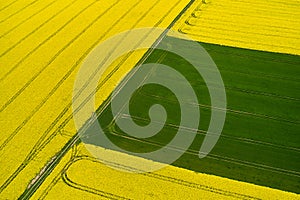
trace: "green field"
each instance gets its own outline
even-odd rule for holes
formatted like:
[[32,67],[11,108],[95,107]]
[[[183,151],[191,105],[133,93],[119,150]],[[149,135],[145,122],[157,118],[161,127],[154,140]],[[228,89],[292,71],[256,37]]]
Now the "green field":
[[[188,150],[173,165],[201,172],[280,189],[293,192],[300,193],[300,139],[299,135],[300,125],[300,56],[287,55],[242,49],[201,43],[214,60],[220,71],[225,85],[227,98],[227,111],[225,125],[221,137],[211,153],[203,159],[199,159],[198,152],[209,125],[211,113],[209,92],[203,80],[186,60],[171,53],[155,49],[144,63],[161,63],[173,67],[182,74],[191,84],[198,97],[201,118],[196,138]],[[106,131],[106,135],[118,146],[129,151],[138,152],[149,152],[160,148],[168,143],[176,134],[180,120],[180,106],[174,94],[168,88],[154,84],[144,86],[136,91],[130,102],[130,113],[135,122],[142,126],[149,123],[148,111],[152,104],[161,104],[166,109],[168,116],[165,126],[157,135],[146,139],[140,139],[129,137],[115,125],[110,107],[101,106],[98,110],[99,115],[98,119],[101,125]],[[177,38],[167,37],[159,45],[167,45],[176,47]],[[186,46],[181,46],[182,50],[194,52],[190,47],[189,41],[185,41]],[[169,77],[162,77],[173,81],[180,86],[180,82],[170,75]],[[151,76],[161,76],[154,69]],[[90,138],[89,143],[97,145],[97,141]],[[187,106],[195,106],[188,103],[190,97],[186,96]],[[195,61],[200,62],[195,55]],[[186,129],[186,135],[190,130]]]

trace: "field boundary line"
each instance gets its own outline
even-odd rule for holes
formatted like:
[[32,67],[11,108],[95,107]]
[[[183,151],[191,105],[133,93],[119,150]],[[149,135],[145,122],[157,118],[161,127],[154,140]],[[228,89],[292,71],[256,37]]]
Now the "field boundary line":
[[[150,172],[146,173],[141,173],[141,175],[146,176],[144,177],[159,179],[167,182],[171,182],[177,184],[187,187],[194,188],[200,190],[208,191],[209,192],[219,194],[225,196],[230,196],[235,198],[244,199],[260,199],[255,197],[248,195],[238,193],[221,189],[214,187],[201,184],[180,179],[173,177],[160,174],[153,172]],[[62,171],[63,175],[67,176],[67,172],[70,167],[76,162],[80,161],[85,160],[93,162],[97,164],[104,164],[101,161],[109,163],[113,166],[117,168],[128,170],[133,172],[137,171],[144,172],[140,170],[123,164],[116,163],[102,159],[101,160],[97,159],[87,156],[78,156],[71,160],[63,172]],[[72,180],[69,177],[68,181]],[[73,183],[77,184],[79,183],[71,182]],[[90,187],[84,186],[88,188]]]
[[[53,170],[51,168],[46,170],[45,169],[45,173],[41,175],[41,177],[29,188],[24,191],[20,198],[23,199],[28,199],[43,182],[49,174],[48,171],[51,170],[49,171]],[[61,159],[66,153],[79,139],[79,133],[73,136],[60,152],[58,152],[56,157],[51,165],[52,168],[53,168],[59,163]],[[195,0],[190,0],[190,1],[187,5],[177,16],[171,23],[166,29],[170,29],[174,24],[181,16],[186,10]],[[73,118],[73,114],[71,114],[60,124],[59,128],[55,129],[53,135],[54,135],[62,128]],[[72,101],[66,108],[62,110],[62,112],[58,115],[57,119],[59,120],[66,112],[66,110],[68,110],[72,104]],[[171,8],[154,26],[155,27],[162,23],[162,22],[167,15],[169,15],[172,10]],[[92,97],[93,94],[90,94],[82,104],[80,108],[86,103],[88,99]],[[50,125],[52,126],[47,129],[47,132],[50,132],[54,127],[54,125]],[[181,2],[179,0],[176,3],[172,8],[177,6],[177,3]],[[100,86],[99,85],[96,89],[97,92],[100,88]],[[123,63],[119,63],[119,68],[122,64]],[[22,171],[25,166],[20,168],[23,168],[21,169]],[[51,140],[54,136],[50,139]]]
[[[272,172],[284,174],[289,176],[300,177],[300,172],[292,170],[283,169],[283,168],[274,167],[263,164],[256,163],[238,159],[227,157],[222,156],[214,154],[210,154],[206,156],[209,158],[217,159],[222,161],[234,163],[239,165],[243,165],[249,167],[257,168],[258,169],[262,169],[266,171],[270,171]],[[113,130],[110,134],[114,135],[118,137],[124,138],[137,141],[141,143],[148,144],[159,147],[165,147],[165,145],[158,142],[148,141],[143,140],[129,136],[121,135],[117,132]],[[182,149],[175,146],[171,146],[173,147],[169,147],[169,149],[179,152],[183,152],[187,154],[194,155],[199,155],[198,151],[192,150],[191,149],[187,150],[188,151]]]

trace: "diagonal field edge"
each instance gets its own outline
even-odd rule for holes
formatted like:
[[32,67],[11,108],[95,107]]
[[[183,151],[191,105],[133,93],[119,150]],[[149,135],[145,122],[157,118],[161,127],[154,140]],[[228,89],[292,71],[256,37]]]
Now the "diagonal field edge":
[[[34,184],[33,184],[28,188],[24,191],[24,192],[20,197],[20,199],[26,199],[30,198],[37,189],[44,181],[51,172],[60,161],[62,158],[72,147],[79,139],[79,134],[77,133],[78,134],[74,135],[62,149],[61,151],[57,153],[57,154],[53,160],[49,165],[49,169],[48,167],[39,177]],[[170,29],[187,9],[193,4],[195,0],[190,0],[190,1],[185,7],[176,17],[166,29]],[[59,128],[63,127],[72,119],[73,115],[74,114],[70,114],[64,121]],[[161,35],[157,41],[158,41],[163,37],[165,36],[166,32]],[[161,23],[163,19],[162,19],[154,26],[158,26]],[[169,10],[170,11],[164,15],[168,15],[171,10]],[[58,132],[57,128],[54,132]],[[59,115],[64,114],[64,110],[63,112]],[[69,107],[73,104],[71,103],[70,103]],[[95,90],[99,90],[99,86],[98,88]],[[87,98],[91,98],[91,94],[90,96]],[[54,136],[50,138],[51,140]],[[144,58],[140,59],[143,60],[143,59]],[[44,146],[46,145],[45,143]]]

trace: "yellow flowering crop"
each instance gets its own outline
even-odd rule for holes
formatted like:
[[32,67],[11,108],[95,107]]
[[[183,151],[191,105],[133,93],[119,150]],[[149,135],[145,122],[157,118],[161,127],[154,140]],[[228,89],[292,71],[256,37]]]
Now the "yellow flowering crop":
[[[0,142],[0,199],[16,199],[21,195],[56,152],[60,150],[76,132],[72,117],[72,91],[77,72],[82,62],[89,52],[98,44],[111,36],[126,30],[141,27],[167,27],[189,1],[176,0],[171,2],[166,0],[143,1],[135,0],[110,1],[88,0],[47,0],[41,1],[35,0],[1,1],[0,8],[0,67],[0,127],[1,131]],[[288,198],[297,198],[294,194],[217,177],[198,173],[170,166],[149,175],[128,174],[113,170],[91,158],[80,144],[67,154],[37,191],[33,198],[61,199],[89,199],[109,197],[114,198],[122,197],[135,198],[175,198],[179,199],[204,197],[213,199],[218,198],[253,197],[264,198],[266,194],[284,195]],[[130,70],[147,50],[136,52],[129,57],[109,81],[105,83],[96,95],[97,103],[96,108],[110,94],[120,77]],[[195,37],[201,41],[240,46],[240,42],[227,42],[214,37],[210,31],[210,27],[206,27],[206,34],[211,36],[211,40]],[[212,8],[218,18],[219,7],[215,8],[213,2],[207,6],[207,13]],[[296,26],[290,33],[281,33],[293,37],[298,30]],[[291,21],[283,24],[287,28],[298,23]],[[244,47],[260,49],[260,46],[252,46],[249,41]],[[282,52],[289,52],[284,48],[270,50]],[[116,61],[113,65],[118,64],[126,55]],[[202,19],[196,18],[194,23],[198,24]],[[241,36],[237,33],[232,33],[232,37]],[[196,3],[192,8],[196,9],[200,2]],[[298,39],[292,43],[297,47]],[[263,37],[257,41],[265,42]],[[173,193],[164,192],[165,188]],[[291,48],[292,53],[299,53]],[[261,8],[263,3],[257,1]],[[269,23],[265,19],[261,23]],[[190,10],[187,16],[195,10]],[[251,39],[257,38],[251,34]],[[279,15],[279,22],[283,15]],[[287,41],[283,39],[284,45]],[[220,1],[220,5],[225,2]],[[196,15],[200,14],[197,10]]]
[[227,0],[210,0],[204,5],[201,0],[197,0],[193,5],[178,22],[174,28],[198,41],[229,46],[275,52],[294,54],[300,55],[300,4],[298,0],[286,1],[278,1],[274,0],[266,1],[255,0],[251,1],[241,0],[243,1]]
[[[166,0],[146,1],[130,0],[118,1],[78,0],[54,1],[50,0],[40,1],[33,0],[29,1],[18,0],[20,1],[3,1],[0,6],[1,11],[0,20],[1,25],[0,42],[0,89],[1,93],[0,100],[0,123],[1,127],[0,146],[0,190],[1,198],[15,199],[24,191],[31,181],[47,163],[66,143],[76,132],[72,118],[72,91],[75,78],[82,61],[93,48],[102,41],[120,32],[135,28],[148,27],[167,27],[178,13],[182,10],[188,1],[177,0],[173,4]],[[139,60],[146,50],[137,52],[126,60],[113,78],[103,86],[103,90],[97,94],[97,106],[110,94],[119,76],[124,75]]]
[[[296,199],[300,197],[295,194],[278,190],[223,178],[217,176],[198,173],[188,170],[172,166],[168,166],[158,171],[149,173],[139,174],[124,172],[119,170],[127,166],[114,164],[112,169],[89,155],[84,146],[82,144],[73,148],[58,167],[54,171],[51,176],[34,196],[34,199],[92,199],[113,198],[120,199],[124,198],[129,199],[267,199],[271,197],[274,199]],[[116,156],[122,156],[124,160],[128,155],[107,150],[107,158],[112,160]]]

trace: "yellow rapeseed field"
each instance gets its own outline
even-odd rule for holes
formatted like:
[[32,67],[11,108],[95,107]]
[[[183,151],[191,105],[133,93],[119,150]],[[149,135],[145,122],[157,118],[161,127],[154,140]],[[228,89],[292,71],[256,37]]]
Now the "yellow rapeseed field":
[[[0,20],[1,26],[0,45],[0,88],[1,92],[0,101],[0,121],[1,125],[0,148],[0,188],[1,198],[15,199],[22,193],[43,167],[66,143],[76,132],[72,118],[72,91],[76,74],[83,60],[92,49],[102,41],[120,32],[141,27],[167,27],[188,1],[178,1],[171,4],[167,1],[139,1],[135,0],[113,1],[81,0],[54,1],[50,0],[40,1],[35,0],[27,1],[14,1],[2,1],[0,6],[1,12]],[[109,95],[120,76],[125,74],[144,54],[145,50],[137,52],[126,60],[121,67],[97,95],[98,100],[96,107]]]
[[245,0],[205,0],[206,4],[201,0],[197,0],[176,25],[174,29],[186,34],[196,40],[203,42],[236,47],[275,52],[294,54],[300,55],[300,3],[298,0],[284,1],[271,0],[267,1],[253,0],[249,1]]
[[[172,2],[166,0],[148,1],[131,0],[113,1],[85,0],[10,0],[6,1],[1,0],[0,7],[0,89],[1,93],[0,98],[0,199],[17,199],[48,162],[69,140],[76,132],[72,117],[72,91],[77,72],[83,60],[96,45],[117,33],[130,29],[141,27],[167,27],[174,18],[187,4],[189,0],[179,0]],[[226,198],[253,197],[264,198],[266,194],[293,199],[298,197],[293,194],[209,175],[201,174],[171,166],[150,174],[129,174],[110,169],[92,158],[86,151],[83,146],[79,145],[73,148],[63,159],[37,191],[33,198],[60,199],[89,199],[109,197],[114,198],[124,197],[131,198],[193,198],[204,197],[213,199],[218,198]],[[96,94],[97,102],[97,108],[110,93],[120,77],[130,70],[146,51],[136,51],[124,61],[125,55],[117,60],[112,67],[122,61],[120,69],[101,88]],[[210,41],[234,46],[241,43],[225,43],[215,38]],[[284,48],[273,51],[288,52]],[[197,1],[193,9],[200,5]],[[290,24],[297,25],[294,19]],[[296,25],[291,34],[296,32]],[[248,48],[255,48],[250,46],[244,45]],[[200,38],[201,41],[210,42]],[[178,27],[183,24],[179,22]]]
[[[51,176],[34,196],[34,199],[92,199],[113,198],[120,199],[124,198],[129,199],[268,199],[272,196],[272,199],[296,199],[300,197],[295,194],[247,183],[232,180],[215,176],[198,173],[188,170],[172,166],[169,166],[155,172],[140,174],[122,172],[116,169],[121,169],[127,166],[113,165],[114,169],[103,164],[98,160],[90,156],[83,145],[80,144],[69,153],[59,167],[55,169]],[[108,155],[107,159],[112,159],[117,156],[122,156],[125,160],[128,155],[115,152],[106,149]]]

